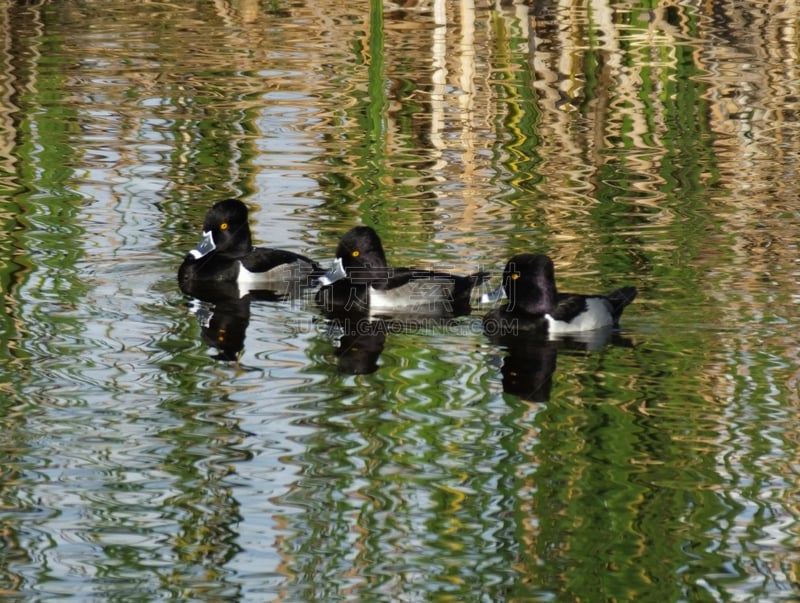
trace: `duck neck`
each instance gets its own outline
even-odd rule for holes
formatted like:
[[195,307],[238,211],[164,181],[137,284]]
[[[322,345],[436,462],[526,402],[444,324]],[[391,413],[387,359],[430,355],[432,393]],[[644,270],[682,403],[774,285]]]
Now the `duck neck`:
[[245,254],[251,252],[253,249],[252,239],[249,230],[245,235],[240,238],[235,239],[233,244],[229,250],[232,254],[238,255]]
[[557,304],[557,293],[555,285],[545,278],[541,277],[536,279],[533,286],[525,287],[518,281],[514,281],[511,286],[516,289],[513,296],[509,295],[509,300],[514,300],[512,310],[522,312],[533,315],[543,315],[552,312],[555,308]]

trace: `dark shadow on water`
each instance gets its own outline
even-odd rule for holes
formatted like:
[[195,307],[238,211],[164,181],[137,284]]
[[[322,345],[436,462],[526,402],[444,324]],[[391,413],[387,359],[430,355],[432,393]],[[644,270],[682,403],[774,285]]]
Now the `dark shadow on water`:
[[[461,314],[445,311],[437,307],[431,314],[417,311],[408,313],[374,314],[357,310],[351,311],[322,312],[323,324],[322,331],[333,343],[337,369],[340,373],[354,375],[374,373],[379,367],[379,358],[386,344],[387,336],[433,329],[441,329],[456,325],[455,318]],[[190,283],[181,285],[181,291],[192,299],[189,303],[191,313],[195,315],[200,323],[202,341],[218,351],[212,358],[222,361],[238,361],[243,349],[250,318],[252,302],[283,302],[301,298],[311,287],[299,287],[278,291],[273,290],[241,291],[235,283]]]
[[590,352],[598,351],[609,345],[632,347],[632,343],[611,327],[551,339],[546,336],[529,334],[517,335],[493,335],[487,337],[491,342],[502,347],[505,352],[501,366],[502,382],[504,392],[532,402],[545,402],[550,399],[553,376],[557,367],[557,358],[559,353]]
[[236,283],[190,283],[181,285],[181,291],[194,299],[190,304],[191,312],[197,317],[201,327],[201,340],[219,351],[213,358],[222,361],[237,361],[244,348],[245,338],[250,319],[250,304],[255,301],[276,302],[293,299],[300,291],[296,288],[280,290],[253,290],[241,291]]
[[[513,334],[485,333],[489,341],[503,349],[501,372],[504,392],[528,401],[541,402],[549,400],[559,353],[591,352],[600,350],[609,345],[631,347],[632,343],[620,335],[618,331],[608,328],[551,339],[535,333]],[[333,342],[333,352],[338,372],[350,375],[373,374],[380,367],[379,360],[390,336],[423,331],[463,327],[457,320],[458,316],[439,313],[428,315],[418,313],[381,315],[353,311],[347,312],[323,313],[324,323],[323,334]],[[242,353],[250,318],[252,302],[282,302],[296,298],[292,291],[259,290],[242,292],[236,284],[216,283],[212,286],[201,283],[181,286],[182,292],[191,297],[190,308],[201,324],[201,341],[218,351],[212,358],[221,361],[236,362]]]
[[427,315],[417,312],[405,314],[401,313],[382,314],[378,315],[355,311],[330,313],[326,314],[326,333],[334,342],[334,352],[337,363],[337,368],[340,373],[353,375],[374,373],[380,367],[378,360],[385,347],[388,337],[426,331],[440,331],[451,327],[456,328],[463,325],[456,320],[457,316],[437,314]]
[[356,375],[374,373],[378,368],[378,360],[385,347],[387,332],[381,321],[370,321],[367,314],[352,313],[351,315],[341,315],[326,319],[326,334],[333,339],[337,368],[340,373]]

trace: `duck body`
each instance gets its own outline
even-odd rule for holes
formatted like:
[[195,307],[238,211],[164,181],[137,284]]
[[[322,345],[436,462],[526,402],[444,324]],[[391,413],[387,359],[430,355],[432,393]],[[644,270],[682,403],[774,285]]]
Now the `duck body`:
[[622,287],[606,295],[590,295],[558,292],[556,288],[553,263],[546,255],[520,254],[512,258],[505,266],[501,287],[508,299],[506,304],[489,312],[484,318],[484,331],[490,334],[511,334],[515,331],[551,335],[571,334],[602,329],[614,329],[619,327],[619,321],[625,307],[635,299],[637,292],[635,287]]
[[317,303],[328,311],[362,311],[374,314],[386,314],[401,313],[409,315],[421,314],[455,315],[469,312],[471,294],[474,287],[484,281],[488,274],[480,272],[465,276],[430,270],[388,266],[382,244],[376,232],[370,227],[361,226],[353,228],[343,236],[337,248],[334,267],[319,279],[323,286],[317,294]]
[[178,272],[178,281],[183,286],[198,282],[218,282],[237,283],[243,288],[256,289],[306,278],[323,273],[320,266],[308,257],[287,250],[257,247],[253,246],[248,220],[248,210],[240,200],[228,199],[217,203],[210,209],[205,218],[202,238],[197,247],[186,254]]

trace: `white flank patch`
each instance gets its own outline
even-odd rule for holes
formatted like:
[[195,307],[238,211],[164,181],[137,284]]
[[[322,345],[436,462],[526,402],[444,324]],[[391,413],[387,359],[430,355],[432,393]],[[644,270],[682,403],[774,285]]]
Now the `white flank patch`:
[[237,281],[240,297],[243,297],[251,291],[262,290],[269,290],[284,295],[289,293],[297,288],[299,278],[297,262],[280,265],[267,272],[252,272],[248,270],[239,261],[239,271]]
[[272,284],[290,281],[297,276],[295,275],[296,262],[280,265],[266,272],[251,272],[240,263],[239,272],[237,282],[242,285]]
[[587,298],[587,310],[581,313],[569,322],[554,319],[548,314],[545,315],[548,324],[549,334],[558,334],[593,330],[607,327],[613,325],[613,318],[605,300],[601,298]]
[[452,291],[453,285],[451,279],[432,279],[415,280],[404,285],[388,290],[380,290],[373,287],[369,287],[369,307],[371,312],[390,311],[399,311],[407,313],[416,313],[422,315],[436,314],[453,311],[454,303]]
[[[380,290],[370,287],[369,290],[369,306],[371,311],[417,308],[424,305],[418,297],[416,299],[411,295],[403,294],[403,292],[398,293],[396,290]],[[397,289],[403,289],[402,287]]]

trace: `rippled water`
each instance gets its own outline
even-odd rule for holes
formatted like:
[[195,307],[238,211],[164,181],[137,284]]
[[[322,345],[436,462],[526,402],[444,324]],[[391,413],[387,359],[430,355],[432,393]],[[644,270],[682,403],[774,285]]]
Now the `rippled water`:
[[[795,184],[798,158],[798,6],[737,3],[509,5],[441,2],[344,6],[328,2],[0,2],[0,279],[5,305],[0,331],[0,594],[18,601],[284,600],[288,601],[795,600],[798,596],[798,317],[800,214]],[[607,340],[503,345],[481,332],[482,307],[449,323],[387,328],[357,342],[365,357],[353,357],[352,334],[323,318],[306,298],[213,305],[182,296],[174,279],[183,254],[196,243],[206,209],[228,195],[248,203],[255,242],[297,250],[327,264],[342,233],[359,222],[377,228],[393,264],[493,272],[493,283],[510,255],[534,250],[552,255],[562,289],[595,292],[634,283],[640,296],[625,312],[622,331]],[[223,319],[227,336],[239,328],[245,340],[226,352],[208,344]]]

